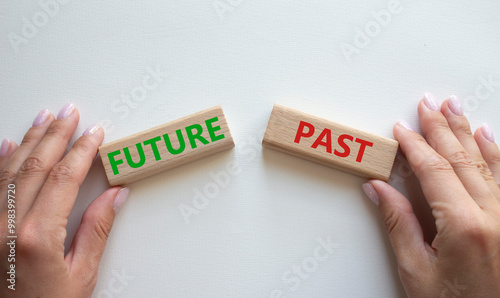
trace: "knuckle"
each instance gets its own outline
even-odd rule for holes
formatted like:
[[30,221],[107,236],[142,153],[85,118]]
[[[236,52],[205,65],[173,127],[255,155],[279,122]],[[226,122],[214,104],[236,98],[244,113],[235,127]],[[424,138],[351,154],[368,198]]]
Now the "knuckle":
[[473,134],[470,128],[470,127],[469,123],[465,120],[466,121],[460,121],[453,126],[453,132],[457,135],[466,136],[464,137],[469,137],[473,138]]
[[488,249],[490,246],[490,242],[495,239],[496,231],[485,224],[479,221],[470,222],[462,227],[459,232],[459,236],[468,243],[477,247],[484,249]]
[[1,171],[0,176],[0,185],[6,185],[13,182],[17,176],[17,173],[9,169],[5,168]]
[[390,237],[392,237],[396,229],[400,222],[399,217],[395,212],[389,211],[390,213],[385,215],[383,220],[387,231]]
[[93,228],[92,230],[95,232],[95,235],[97,239],[103,241],[101,242],[106,242],[109,236],[112,226],[112,221],[105,219],[99,219],[94,221]]
[[494,181],[494,179],[492,173],[489,168],[488,164],[483,160],[478,162],[477,161],[476,166],[477,168],[486,181]]
[[418,162],[415,166],[415,171],[419,175],[423,175],[429,172],[440,172],[453,171],[453,169],[451,165],[447,160],[440,156],[436,155],[428,155]]
[[65,130],[66,130],[65,126],[62,125],[56,121],[57,122],[52,123],[48,129],[47,128],[46,136],[55,136],[57,137],[65,134]]
[[422,137],[419,134],[419,136],[411,141],[418,143],[421,143],[419,144],[414,144],[417,145],[421,145],[428,146],[428,144],[426,140]]
[[52,252],[56,249],[64,250],[64,247],[60,247],[66,238],[67,236],[66,228],[48,229],[35,220],[31,219],[23,221],[18,229],[17,246],[20,256],[29,258],[32,257],[46,257],[48,252]]
[[453,168],[460,167],[471,168],[475,168],[476,164],[471,157],[467,152],[463,150],[458,150],[460,151],[453,152],[449,158],[448,159],[449,163],[451,164]]
[[29,256],[35,255],[41,251],[44,245],[44,241],[40,236],[40,230],[39,225],[28,221],[25,221],[21,226],[18,231],[17,245],[20,255]]
[[437,118],[435,118],[430,121],[430,126],[431,133],[436,135],[436,137],[439,137],[446,133],[448,133],[450,132],[450,128],[447,121],[443,119]]
[[30,156],[24,161],[19,170],[19,175],[27,175],[41,173],[47,171],[47,167],[46,164],[43,159],[40,158],[36,156]]
[[75,171],[73,167],[69,164],[64,162],[60,162],[53,168],[49,175],[49,179],[54,182],[60,184],[65,184],[70,182],[73,181],[73,176]]
[[71,136],[70,131],[69,131],[67,126],[65,126],[61,123],[59,121],[55,121],[55,122],[51,124],[46,133],[45,136],[50,139],[54,139],[63,140],[64,144],[62,145],[66,148],[69,143]]

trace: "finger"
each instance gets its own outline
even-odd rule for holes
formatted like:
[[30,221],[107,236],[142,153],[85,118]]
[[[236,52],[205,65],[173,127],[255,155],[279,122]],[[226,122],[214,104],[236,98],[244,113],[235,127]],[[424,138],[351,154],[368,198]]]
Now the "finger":
[[92,277],[90,283],[95,283],[95,278],[97,273],[98,265],[102,256],[116,213],[125,201],[129,193],[128,188],[115,187],[107,190],[91,203],[83,215],[81,223],[76,233],[67,255],[65,258],[71,269],[70,275],[80,280],[86,277]]
[[433,211],[433,214],[437,221],[441,217],[455,213],[458,207],[462,210],[473,206],[477,206],[470,197],[448,161],[438,154],[429,145],[422,136],[412,130],[410,126],[404,121],[399,121],[394,127],[394,136],[399,142],[402,151],[405,155],[413,171],[421,184],[423,193],[426,199]]
[[97,153],[98,147],[102,142],[104,135],[102,127],[96,124],[89,127],[79,139],[75,143],[71,149],[61,161],[57,163],[49,174],[31,210],[34,216],[45,217],[57,217],[66,220],[69,215],[72,208],[80,187],[84,180]]
[[371,180],[367,183],[363,184],[363,189],[369,198],[377,205],[386,228],[393,248],[397,258],[400,269],[407,272],[415,271],[423,266],[431,267],[431,259],[434,253],[430,246],[425,242],[423,232],[421,227],[410,203],[401,193],[385,182],[378,180]]
[[22,164],[17,174],[16,181],[19,194],[22,198],[17,205],[17,216],[22,219],[31,207],[51,170],[62,158],[75,131],[79,120],[79,114],[74,105],[70,103],[65,105],[58,114],[57,120],[53,121],[47,130],[45,135]]
[[5,188],[6,185],[13,182],[21,165],[32,151],[38,144],[45,134],[48,128],[54,119],[54,116],[46,109],[39,112],[32,126],[25,135],[20,145],[12,154],[2,169],[0,176],[0,190]]
[[495,196],[500,197],[500,190],[493,178],[492,173],[480,150],[476,141],[471,131],[470,125],[467,119],[463,114],[463,109],[459,101],[455,96],[452,96],[444,102],[441,107],[441,113],[445,116],[449,126],[455,136],[472,158],[484,179]]
[[500,186],[500,151],[498,146],[495,142],[495,139],[492,131],[490,127],[485,122],[481,127],[477,129],[474,135],[476,141],[478,145],[482,155],[486,161],[499,188]]
[[[7,162],[10,157],[18,147],[16,143],[15,142],[8,139],[4,139],[1,144],[0,147],[0,169],[3,169],[4,166]],[[0,188],[0,190],[2,193],[0,196],[0,219],[6,219],[6,217],[2,217],[1,215],[3,215],[7,216],[6,212],[4,213],[7,207],[8,195],[8,185],[5,185],[7,188]],[[1,222],[5,222],[7,221],[3,221]]]
[[18,147],[16,143],[6,138],[4,138],[0,146],[0,169],[2,169],[5,165],[10,157]]
[[432,95],[431,96],[428,92],[420,102],[418,106],[418,112],[422,129],[429,145],[440,155],[446,159],[453,168],[456,174],[467,191],[479,205],[484,207],[487,202],[492,199],[492,194],[486,182],[469,154],[460,143],[451,130],[446,119],[440,111]]

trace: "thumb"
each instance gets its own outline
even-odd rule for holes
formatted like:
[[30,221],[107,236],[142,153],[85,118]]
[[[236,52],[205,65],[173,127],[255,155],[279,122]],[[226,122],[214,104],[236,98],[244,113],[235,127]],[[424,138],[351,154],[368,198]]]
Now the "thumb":
[[70,274],[81,280],[82,278],[87,277],[91,278],[90,282],[95,283],[99,263],[105,248],[106,243],[117,211],[123,204],[128,196],[129,192],[128,188],[115,187],[107,190],[103,193],[90,204],[84,213],[82,217],[81,223],[76,233],[66,258],[67,262],[69,262]]
[[410,203],[401,193],[385,182],[378,180],[370,180],[362,186],[367,196],[377,205],[389,235],[390,241],[397,258],[400,270],[414,268],[421,266],[425,260],[429,260],[429,254],[432,250],[430,246],[425,242],[423,232],[421,227]]

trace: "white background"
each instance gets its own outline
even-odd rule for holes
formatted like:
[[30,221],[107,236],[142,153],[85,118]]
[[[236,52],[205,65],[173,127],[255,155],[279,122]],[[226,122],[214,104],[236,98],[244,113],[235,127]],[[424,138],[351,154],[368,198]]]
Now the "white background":
[[[135,1],[75,1],[50,7],[50,17],[37,1],[1,1],[0,45],[1,135],[19,142],[40,109],[49,108],[55,115],[66,102],[74,102],[82,114],[77,137],[91,124],[100,121],[107,127],[105,143],[218,104],[223,105],[237,148],[129,185],[131,192],[129,199],[118,215],[100,266],[95,297],[269,297],[275,289],[290,297],[404,297],[391,247],[378,213],[360,191],[363,179],[260,147],[260,143],[272,106],[276,102],[384,136],[392,137],[392,126],[397,119],[404,119],[418,128],[416,105],[425,91],[433,92],[440,101],[454,93],[463,101],[473,128],[487,121],[500,139],[500,85],[484,87],[483,81],[490,79],[500,83],[500,1],[469,1],[462,5],[453,1],[401,1],[389,20],[377,21],[374,15],[388,7],[390,1],[251,1],[247,0]],[[68,225],[68,244],[76,230],[82,213],[91,200],[107,187],[102,165],[97,160],[82,188]],[[196,189],[202,190],[215,180],[209,174],[221,172],[232,162],[241,169],[194,215],[185,218],[179,208],[192,205]],[[141,85],[149,70],[158,68],[169,74],[143,98],[130,94]],[[311,258],[319,245],[316,239],[330,237],[335,244],[333,252],[311,270]],[[391,183],[404,190],[403,176],[409,175],[406,167],[396,166]],[[289,271],[304,265],[312,271],[299,277]],[[341,51],[348,44],[357,49],[350,54]],[[30,32],[23,18],[37,28]],[[361,41],[366,29],[371,36]],[[129,97],[129,106],[122,100]]]

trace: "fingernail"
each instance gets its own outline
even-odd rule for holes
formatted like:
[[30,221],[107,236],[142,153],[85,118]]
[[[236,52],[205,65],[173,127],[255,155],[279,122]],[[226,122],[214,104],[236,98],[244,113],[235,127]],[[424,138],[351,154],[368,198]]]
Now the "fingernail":
[[45,121],[49,118],[50,112],[48,109],[44,109],[40,111],[34,120],[32,126],[35,127],[42,125]]
[[448,100],[448,106],[453,113],[454,114],[458,116],[462,116],[463,114],[463,108],[460,102],[457,98],[456,96],[452,95]]
[[98,130],[102,128],[101,127],[98,123],[94,124],[90,126],[84,131],[83,135],[91,135],[98,131]]
[[[493,143],[495,142],[495,139],[492,131],[490,127],[487,123],[484,123],[481,128],[482,128],[482,132],[485,138],[489,141]],[[2,149],[3,147],[3,142],[2,144]]]
[[68,103],[61,109],[57,117],[57,119],[64,119],[68,117],[74,111],[75,107],[73,103]]
[[10,143],[10,140],[6,138],[4,138],[1,144],[0,149],[0,158],[6,155],[8,151]]
[[118,191],[117,195],[115,197],[113,204],[113,209],[116,214],[121,208],[127,199],[130,191],[128,187],[127,189],[126,187]]
[[380,202],[379,199],[378,195],[374,188],[372,184],[368,183],[364,183],[362,186],[362,188],[368,198],[377,206],[378,206]]
[[411,125],[410,124],[403,120],[399,120],[398,119],[397,124],[400,126],[408,130],[413,131],[415,130],[411,127]]
[[424,99],[423,97],[424,103],[429,109],[430,109],[434,111],[438,111],[439,110],[439,106],[437,104],[435,99],[433,95],[427,92],[427,93],[424,94]]

